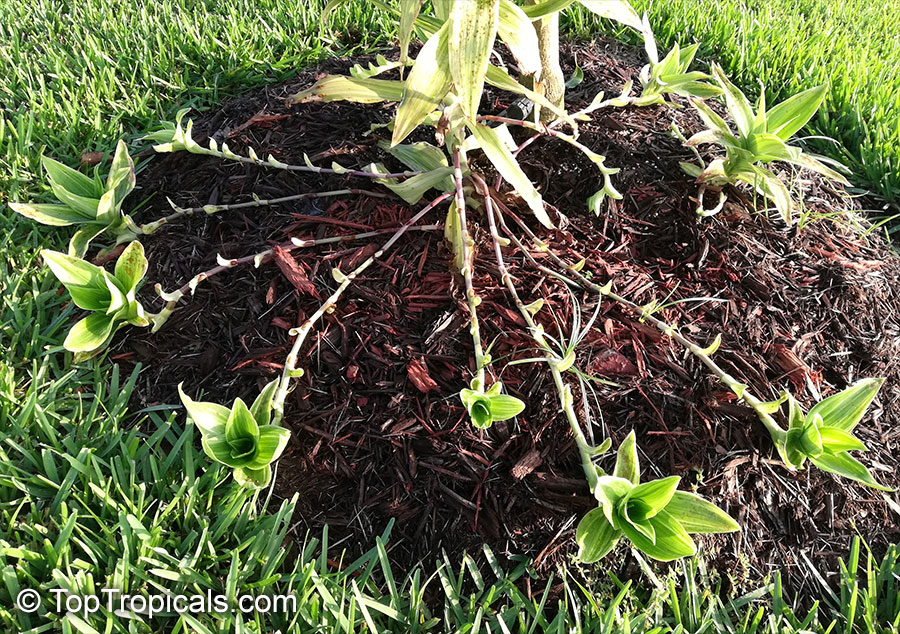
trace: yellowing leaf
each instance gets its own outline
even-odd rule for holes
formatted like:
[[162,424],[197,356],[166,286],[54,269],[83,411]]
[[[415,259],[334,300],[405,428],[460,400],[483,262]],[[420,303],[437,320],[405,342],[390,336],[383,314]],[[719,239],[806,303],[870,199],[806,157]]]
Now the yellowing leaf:
[[637,13],[626,0],[579,0],[580,4],[593,13],[602,17],[616,21],[641,31],[643,27],[640,17]]
[[385,101],[400,101],[403,96],[404,82],[396,80],[389,80],[366,78],[359,78],[336,75],[327,75],[319,80],[310,88],[295,94],[290,99],[290,103],[294,104],[317,100],[328,102],[341,100],[359,103],[377,103]]
[[546,212],[540,195],[525,173],[521,169],[514,157],[501,138],[494,129],[475,123],[468,123],[468,127],[477,140],[482,150],[498,171],[527,203],[536,217],[545,227],[552,228],[553,224]]
[[450,68],[456,90],[464,113],[472,118],[477,114],[487,70],[489,57],[493,47],[499,24],[499,0],[465,0],[455,2],[448,22],[450,26],[448,43]]
[[486,78],[487,83],[503,90],[524,96],[544,108],[546,108],[577,130],[577,124],[565,110],[555,105],[542,95],[534,91],[529,89],[510,76],[504,69],[490,64],[487,69]]
[[521,73],[539,78],[541,69],[541,63],[537,35],[527,15],[515,4],[510,0],[500,0],[499,9],[499,20],[498,35],[509,48],[515,58]]
[[435,34],[431,36],[420,51],[404,85],[403,96],[394,121],[394,128],[391,141],[392,146],[399,144],[432,112],[438,107],[449,89],[452,77],[448,63],[448,41],[449,27],[446,22]]
[[422,4],[424,0],[400,0],[400,7],[399,35],[400,45],[400,62],[405,63],[407,59],[409,46],[414,25]]

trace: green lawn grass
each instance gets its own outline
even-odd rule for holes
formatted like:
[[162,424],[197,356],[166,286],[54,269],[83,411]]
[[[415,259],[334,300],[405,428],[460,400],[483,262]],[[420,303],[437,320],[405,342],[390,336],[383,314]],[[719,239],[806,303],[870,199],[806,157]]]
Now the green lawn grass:
[[[896,550],[880,561],[863,556],[859,580],[852,560],[839,592],[821,590],[825,608],[797,617],[774,585],[730,603],[721,602],[696,564],[667,579],[647,578],[647,588],[625,591],[612,579],[603,579],[590,594],[566,577],[562,599],[525,598],[516,583],[531,572],[523,561],[498,564],[479,552],[481,562],[430,562],[412,571],[390,571],[382,544],[341,570],[328,562],[341,554],[313,539],[292,554],[281,549],[291,523],[292,502],[266,512],[265,499],[233,489],[228,473],[210,464],[170,408],[128,413],[126,406],[135,381],[102,359],[75,365],[60,345],[73,311],[53,278],[40,268],[38,249],[64,245],[64,234],[30,224],[4,209],[0,220],[0,630],[14,632],[304,632],[394,631],[399,632],[600,632],[685,631],[694,632],[897,631],[900,614],[896,579],[900,571]],[[43,152],[75,165],[83,152],[111,149],[119,137],[131,139],[186,104],[203,107],[248,87],[285,78],[300,66],[335,53],[370,48],[393,23],[359,3],[337,10],[330,31],[336,41],[319,41],[317,22],[323,0],[176,0],[139,3],[132,0],[0,0],[0,195],[13,200],[44,195],[47,187],[37,165]],[[194,620],[169,616],[152,622],[100,613],[86,617],[51,615],[53,587],[88,593],[111,585],[123,590],[297,592],[301,602],[296,613],[246,617],[201,615]],[[13,598],[26,587],[45,594],[41,610],[31,617],[13,608]],[[708,49],[727,62],[726,49],[696,25],[719,23],[685,10],[698,37],[708,37]],[[745,85],[762,61],[746,54],[731,56]],[[667,18],[658,4],[653,9],[660,34],[680,32],[677,11]],[[432,610],[421,601],[426,587],[442,598]],[[883,110],[865,119],[872,130],[889,119]],[[593,28],[580,14],[571,21],[575,30]],[[773,64],[783,56],[757,43]],[[775,90],[789,90],[771,74],[766,74]],[[860,45],[875,51],[878,43],[866,37]]]

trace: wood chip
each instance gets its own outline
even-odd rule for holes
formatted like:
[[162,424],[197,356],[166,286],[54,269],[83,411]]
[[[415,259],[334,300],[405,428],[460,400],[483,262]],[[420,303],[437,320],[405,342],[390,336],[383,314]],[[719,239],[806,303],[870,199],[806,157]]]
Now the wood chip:
[[273,257],[278,267],[287,280],[302,294],[309,295],[317,299],[321,299],[317,290],[307,276],[303,269],[290,254],[279,246],[273,247]]

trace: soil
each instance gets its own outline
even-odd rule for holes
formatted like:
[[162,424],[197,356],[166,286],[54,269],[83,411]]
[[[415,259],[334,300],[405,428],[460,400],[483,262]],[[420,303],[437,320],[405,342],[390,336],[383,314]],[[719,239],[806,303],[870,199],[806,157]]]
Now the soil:
[[[278,466],[273,504],[298,492],[297,536],[328,524],[332,543],[354,555],[369,547],[393,518],[390,555],[399,566],[480,550],[484,542],[499,556],[527,555],[539,572],[573,556],[575,523],[595,504],[585,484],[574,443],[547,372],[538,364],[506,365],[512,359],[534,356],[528,336],[501,283],[483,220],[475,210],[469,215],[478,247],[476,280],[484,340],[491,344],[497,377],[528,405],[523,415],[483,432],[471,427],[456,396],[472,374],[472,348],[461,282],[452,276],[442,232],[411,232],[359,281],[315,329],[300,358],[305,374],[289,396],[285,424],[294,434]],[[702,343],[723,334],[717,360],[761,397],[773,398],[789,387],[806,406],[864,376],[888,378],[858,434],[871,449],[861,457],[881,482],[899,487],[900,259],[875,231],[867,236],[850,224],[860,200],[808,173],[786,173],[813,215],[847,211],[835,220],[819,219],[798,232],[769,217],[746,190],[733,190],[721,215],[699,220],[695,213],[697,187],[678,165],[695,157],[669,133],[673,120],[687,136],[701,128],[691,107],[606,109],[582,127],[580,140],[621,170],[613,180],[624,196],[594,217],[584,201],[600,187],[600,174],[578,151],[554,139],[537,140],[519,158],[549,204],[566,217],[558,231],[536,230],[557,254],[572,263],[585,259],[584,270],[636,302],[665,301],[662,316]],[[781,568],[797,590],[808,581],[809,561],[831,573],[857,533],[877,551],[900,537],[896,516],[880,493],[815,470],[790,473],[780,464],[764,427],[684,350],[612,303],[604,302],[578,353],[578,368],[599,379],[586,396],[593,416],[592,434],[618,445],[632,428],[638,434],[644,479],[673,475],[734,515],[743,532],[697,539],[713,567],[738,586]],[[336,285],[330,273],[335,266],[346,272],[383,239],[295,250],[293,260],[314,285],[292,284],[274,263],[237,268],[203,282],[158,334],[130,328],[117,335],[111,354],[120,364],[143,364],[133,408],[178,403],[176,387],[182,381],[191,396],[226,403],[239,396],[248,399],[278,375],[290,343],[288,331],[314,312]],[[152,283],[173,290],[223,257],[243,257],[294,237],[324,237],[397,226],[414,213],[403,201],[351,195],[192,217],[144,239],[150,266],[144,298],[150,311],[161,307]],[[310,103],[287,107],[284,100],[325,72],[345,73],[352,61],[333,59],[282,84],[247,93],[196,119],[195,139],[212,136],[243,155],[249,147],[288,163],[302,164],[304,152],[318,165],[363,166],[374,160],[402,168],[376,144],[387,132],[369,126],[390,121],[396,106]],[[134,215],[142,222],[168,214],[167,197],[182,206],[228,203],[349,187],[381,188],[346,176],[288,173],[182,153],[154,156],[137,179],[149,202]],[[600,89],[612,96],[640,71],[640,51],[599,40],[564,49],[568,76],[576,54],[586,80],[567,94],[570,110],[587,104]],[[526,302],[543,297],[547,330],[571,323],[574,309],[590,318],[597,299],[570,292],[532,267],[512,246],[505,257]],[[628,548],[622,545],[603,567],[626,576],[637,568]],[[508,94],[488,92],[482,110],[499,113],[513,100]],[[444,206],[424,222],[443,222]],[[412,140],[435,140],[424,128]],[[611,470],[612,453],[600,463]]]

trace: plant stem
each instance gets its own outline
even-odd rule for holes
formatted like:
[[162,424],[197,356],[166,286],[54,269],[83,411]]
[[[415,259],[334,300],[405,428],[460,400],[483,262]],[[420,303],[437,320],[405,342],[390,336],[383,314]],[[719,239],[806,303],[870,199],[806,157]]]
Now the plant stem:
[[[257,267],[268,261],[274,251],[274,247],[254,254],[240,258],[228,260],[220,259],[219,265],[194,276],[184,285],[172,293],[163,292],[160,284],[156,285],[157,293],[167,298],[167,303],[161,312],[153,318],[153,332],[157,332],[175,309],[179,301],[189,293],[193,294],[197,286],[202,282],[224,271],[252,262]],[[287,253],[301,248],[359,240],[395,232],[399,229],[391,228],[370,231],[358,234],[306,240],[292,237],[290,242],[278,246]],[[433,224],[406,228],[410,231],[429,231],[440,230],[442,226]]]
[[339,286],[327,299],[314,314],[307,318],[301,326],[292,332],[295,336],[294,342],[285,362],[279,385],[273,400],[273,424],[279,425],[284,416],[284,405],[291,379],[296,376],[296,365],[301,347],[316,321],[319,319],[335,305],[346,288],[370,266],[384,255],[407,230],[432,209],[452,196],[452,193],[445,193],[434,200],[413,216],[409,221],[399,228],[383,246],[352,272],[346,275],[341,274],[338,269],[332,269],[336,280],[340,280]]
[[531,336],[544,352],[558,393],[561,408],[565,414],[576,442],[584,472],[591,490],[597,486],[598,470],[592,459],[594,453],[591,446],[587,441],[579,423],[575,412],[571,388],[564,383],[559,366],[560,360],[543,335],[543,329],[538,326],[521,299],[506,266],[502,253],[500,240],[491,195],[485,183],[478,175],[473,175],[474,182],[482,189],[496,259],[502,282],[505,284],[517,308],[528,326]]
[[[645,307],[640,306],[613,292],[610,285],[601,287],[567,264],[549,248],[542,249],[555,263],[574,275],[576,282],[536,262],[527,249],[515,235],[506,228],[508,235],[539,269],[558,278],[571,285],[590,290],[610,299],[638,314],[641,319],[649,322],[665,335],[670,336],[704,363],[713,374],[737,396],[745,401],[756,413],[759,419],[776,440],[786,434],[770,414],[764,409],[764,403],[749,392],[746,384],[741,383],[718,365],[704,349],[684,336],[673,326],[657,318]],[[506,211],[529,236],[539,244],[544,245],[524,222],[507,208]]]
[[472,277],[472,267],[474,259],[474,244],[468,232],[466,215],[465,196],[463,187],[460,151],[458,147],[453,151],[454,171],[454,176],[456,187],[455,195],[456,209],[460,225],[461,241],[461,255],[463,264],[461,271],[465,284],[465,291],[470,317],[470,331],[473,341],[476,369],[476,379],[479,385],[479,389],[485,389],[485,359],[480,334],[480,328],[477,313],[477,307],[480,303],[480,299],[475,292]]
[[270,156],[269,160],[264,161],[260,159],[251,150],[251,156],[245,157],[234,154],[224,143],[221,151],[215,147],[205,148],[199,144],[195,144],[187,150],[196,154],[202,154],[228,160],[259,166],[299,172],[309,172],[321,174],[334,174],[377,179],[398,179],[410,177],[422,173],[417,171],[383,174],[367,171],[347,169],[342,167],[334,168],[325,168],[309,165],[300,166],[283,163]]
[[221,205],[207,205],[198,207],[182,208],[176,206],[170,202],[175,212],[156,221],[140,225],[139,230],[143,234],[148,235],[154,232],[164,225],[168,224],[183,217],[192,215],[196,213],[203,212],[210,214],[238,209],[266,206],[271,206],[293,201],[345,195],[364,195],[376,198],[392,198],[393,195],[385,193],[359,189],[342,189],[323,192],[311,192],[282,197],[273,199],[255,200],[242,203]]

